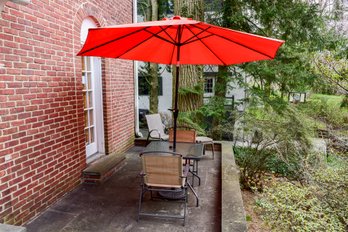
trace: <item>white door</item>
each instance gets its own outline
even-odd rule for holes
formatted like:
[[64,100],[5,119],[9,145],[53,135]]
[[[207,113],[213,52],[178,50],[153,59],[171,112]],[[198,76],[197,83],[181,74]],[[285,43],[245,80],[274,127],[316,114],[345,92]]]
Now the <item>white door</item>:
[[86,153],[87,158],[94,154],[101,153],[105,153],[104,146],[104,139],[103,118],[102,95],[101,70],[101,62],[100,58],[92,57],[82,57],[82,80],[83,86],[84,108],[84,116],[85,124],[84,131],[85,135]]

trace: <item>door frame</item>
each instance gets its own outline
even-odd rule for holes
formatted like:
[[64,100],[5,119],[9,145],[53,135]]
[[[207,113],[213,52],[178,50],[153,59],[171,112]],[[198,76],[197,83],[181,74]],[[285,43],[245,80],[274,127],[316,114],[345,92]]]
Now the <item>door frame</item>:
[[[94,122],[93,122],[95,130],[94,131],[94,139],[95,143],[93,144],[86,145],[86,158],[89,159],[93,156],[97,154],[102,155],[100,154],[105,154],[104,122],[103,117],[103,107],[102,84],[102,75],[101,58],[97,57],[89,57],[91,64],[91,86],[93,94],[93,116]],[[82,81],[88,81],[86,79]],[[85,59],[82,60],[85,62]]]

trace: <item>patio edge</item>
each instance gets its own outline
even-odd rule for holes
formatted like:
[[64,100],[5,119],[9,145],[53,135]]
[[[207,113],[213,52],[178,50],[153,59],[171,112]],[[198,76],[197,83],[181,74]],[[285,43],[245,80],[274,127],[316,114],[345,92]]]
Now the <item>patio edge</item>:
[[8,224],[4,224],[0,223],[0,231],[3,232],[25,232],[27,231],[25,227],[12,225]]
[[242,197],[239,181],[239,169],[235,162],[233,150],[233,143],[226,141],[215,141],[213,142],[221,144],[221,186],[222,190],[221,203],[221,230],[224,232],[242,232],[247,231],[246,217]]

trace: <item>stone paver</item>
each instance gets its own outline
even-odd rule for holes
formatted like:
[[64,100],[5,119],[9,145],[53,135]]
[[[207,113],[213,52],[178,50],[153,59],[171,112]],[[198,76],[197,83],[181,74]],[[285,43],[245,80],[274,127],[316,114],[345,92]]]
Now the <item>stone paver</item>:
[[[200,198],[200,206],[195,208],[195,200],[192,193],[189,197],[188,212],[186,226],[182,226],[182,221],[173,219],[142,218],[138,223],[136,220],[140,186],[140,181],[138,174],[141,168],[140,160],[138,155],[143,148],[135,147],[126,154],[125,165],[118,171],[107,181],[100,185],[88,185],[84,184],[80,186],[74,191],[68,194],[61,200],[47,210],[40,216],[26,225],[27,232],[80,232],[90,232],[147,231],[169,231],[173,232],[178,231],[191,231],[208,232],[221,231],[221,157],[220,152],[216,152],[214,161],[209,153],[199,164],[199,173],[202,179],[201,186],[196,186],[195,188]],[[170,209],[176,209],[172,202],[163,202],[161,204],[169,204]],[[152,207],[161,207],[164,205],[156,206]]]

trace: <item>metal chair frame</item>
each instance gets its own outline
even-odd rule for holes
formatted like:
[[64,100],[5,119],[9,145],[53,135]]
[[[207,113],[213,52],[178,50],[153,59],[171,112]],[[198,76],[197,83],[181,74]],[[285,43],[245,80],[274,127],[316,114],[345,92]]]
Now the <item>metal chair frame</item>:
[[[174,152],[152,151],[148,152],[144,152],[139,155],[143,158],[147,156],[155,156],[163,158],[168,157],[177,157],[177,159],[180,159],[180,163],[181,167],[178,167],[181,173],[178,173],[178,178],[181,178],[183,180],[181,186],[176,185],[176,187],[171,186],[166,184],[160,185],[162,184],[155,184],[147,183],[146,178],[147,173],[143,170],[140,174],[141,178],[141,189],[139,199],[138,217],[137,220],[139,221],[141,216],[148,216],[166,218],[183,219],[183,225],[185,225],[186,221],[187,208],[188,198],[188,189],[190,189],[196,198],[196,206],[199,207],[199,199],[197,194],[191,185],[187,180],[187,176],[189,171],[189,165],[186,165],[183,170],[181,163],[182,163],[182,155]],[[144,195],[149,191],[151,195],[151,199],[156,198],[153,196],[153,192],[169,192],[176,193],[180,191],[183,191],[183,198],[175,201],[182,203],[184,202],[184,215],[173,215],[154,213],[150,213],[142,212],[142,204],[144,200]],[[143,165],[146,165],[144,161],[143,159]],[[155,197],[158,198],[164,198],[162,197]],[[158,175],[162,175],[159,172]]]

